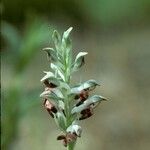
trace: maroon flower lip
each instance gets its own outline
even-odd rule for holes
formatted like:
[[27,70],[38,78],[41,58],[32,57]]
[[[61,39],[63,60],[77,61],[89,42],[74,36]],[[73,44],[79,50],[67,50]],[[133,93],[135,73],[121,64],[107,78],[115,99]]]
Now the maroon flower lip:
[[79,120],[83,120],[88,118],[92,116],[93,114],[93,110],[90,106],[90,108],[88,108],[84,110],[82,110],[80,114],[82,115],[80,117]]
[[[76,99],[79,99],[78,104],[77,102],[76,107],[82,105],[80,104],[84,104],[82,103],[87,100],[89,96],[90,89],[89,88],[87,89],[82,90],[80,94],[76,96]],[[89,106],[90,107],[86,109],[81,111],[80,113],[81,115],[79,118],[79,120],[83,120],[88,118],[92,116],[93,114],[93,109]]]
[[67,135],[59,135],[57,138],[57,140],[64,140],[62,141],[64,146],[67,147],[68,144],[73,142],[76,141],[77,137],[76,133],[72,133],[68,132],[68,133],[65,134]]
[[84,104],[83,103],[89,96],[89,91],[86,89],[85,89],[81,91],[81,93],[75,96],[75,99],[79,99],[79,100],[76,105],[77,106],[82,105],[80,104]]
[[57,86],[55,84],[51,83],[47,80],[46,80],[43,82],[46,87],[52,88],[56,88]]
[[58,113],[57,112],[57,109],[56,108],[49,100],[45,99],[43,104],[50,115],[54,118],[54,114]]

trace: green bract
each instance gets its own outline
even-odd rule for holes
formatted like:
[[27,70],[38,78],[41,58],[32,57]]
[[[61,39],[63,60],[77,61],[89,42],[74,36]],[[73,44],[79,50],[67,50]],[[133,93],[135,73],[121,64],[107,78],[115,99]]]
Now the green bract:
[[55,45],[56,50],[60,50],[61,40],[61,38],[58,32],[55,30],[53,33],[52,37]]
[[46,74],[41,80],[41,82],[43,82],[47,80],[51,83],[56,84],[54,85],[59,86],[60,82],[59,81],[52,72],[48,72],[44,71],[45,75]]
[[84,60],[84,56],[88,54],[87,52],[80,52],[76,57],[75,61],[72,67],[72,70],[75,71],[76,71],[80,68],[85,64]]
[[54,49],[52,48],[47,47],[47,48],[42,49],[47,52],[48,58],[51,62],[52,61],[56,62],[58,59],[58,58]]
[[94,108],[94,107],[102,101],[106,100],[107,99],[103,97],[98,95],[95,95],[91,97],[90,98],[83,102],[84,103],[79,106],[73,108],[71,112],[72,114],[77,113],[79,113],[84,110],[90,107]]
[[76,85],[72,86],[70,80],[73,72],[78,70],[84,65],[85,61],[85,55],[89,54],[86,52],[79,52],[73,61],[72,54],[72,44],[69,36],[73,28],[71,27],[66,31],[64,32],[62,38],[59,33],[55,30],[52,36],[54,42],[55,48],[49,48],[49,47],[42,49],[47,52],[48,58],[50,62],[50,71],[44,72],[45,76],[40,81],[45,85],[45,89],[40,96],[44,99],[44,105],[49,114],[53,117],[60,130],[63,132],[63,135],[58,136],[57,140],[63,140],[64,146],[67,146],[68,150],[73,150],[78,136],[80,138],[82,130],[80,126],[78,125],[79,121],[90,117],[93,113],[93,109],[102,101],[107,99],[98,95],[90,96],[90,91],[94,90],[99,85],[96,81],[92,79]]
[[94,80],[89,80],[85,82],[80,84],[80,85],[77,86],[72,88],[71,91],[71,93],[79,94],[82,90],[93,90],[96,86],[100,85]]

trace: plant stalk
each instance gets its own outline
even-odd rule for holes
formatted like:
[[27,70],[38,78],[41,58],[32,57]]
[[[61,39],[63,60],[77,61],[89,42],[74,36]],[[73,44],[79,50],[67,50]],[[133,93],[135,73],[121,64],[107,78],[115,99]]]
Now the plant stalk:
[[68,144],[67,149],[68,150],[74,150],[75,145],[76,141],[75,142]]

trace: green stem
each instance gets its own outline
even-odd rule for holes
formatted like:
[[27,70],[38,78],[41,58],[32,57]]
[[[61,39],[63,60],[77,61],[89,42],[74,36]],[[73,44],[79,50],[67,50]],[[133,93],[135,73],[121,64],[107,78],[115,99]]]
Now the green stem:
[[[64,74],[65,78],[65,82],[68,84],[70,84],[71,69],[72,60],[73,59],[69,57],[72,57],[72,52],[70,52],[68,56],[67,53],[65,53],[64,58],[65,62],[64,60],[64,66],[65,70]],[[66,93],[65,98],[65,105],[66,119],[66,124],[67,122],[66,127],[67,128],[70,126],[71,122],[71,117],[70,119],[71,115],[70,106],[69,100],[70,101],[68,96]],[[76,142],[77,141],[70,143],[67,145],[67,150],[74,150],[74,149]],[[66,58],[67,57],[69,58]]]
[[[68,85],[70,82],[70,64],[67,60],[69,59],[66,58],[67,54],[65,54],[64,57],[64,66],[65,70],[64,74],[65,78],[65,81]],[[65,97],[65,107],[66,117],[67,127],[66,127],[67,129],[70,125],[70,117],[71,113],[70,115],[70,109],[69,98],[66,92]],[[68,70],[69,68],[69,72]]]
[[69,144],[68,143],[67,150],[73,150],[72,146]]
[[68,150],[74,150],[75,144],[77,142],[72,143],[68,144],[67,149]]

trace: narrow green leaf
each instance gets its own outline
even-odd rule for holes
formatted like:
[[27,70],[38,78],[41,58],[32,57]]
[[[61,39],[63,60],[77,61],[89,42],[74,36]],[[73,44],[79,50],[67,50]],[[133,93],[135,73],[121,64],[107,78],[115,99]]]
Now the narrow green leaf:
[[64,32],[62,40],[63,48],[65,49],[66,47],[67,52],[69,52],[71,48],[71,41],[69,37],[70,33],[71,32],[73,28],[71,27],[66,31]]
[[54,30],[52,37],[57,51],[58,51],[62,50],[60,49],[61,43],[61,37],[59,33],[58,34],[57,30]]
[[66,63],[69,67],[69,64],[71,67],[72,59],[72,45],[71,41],[69,37],[70,33],[73,28],[71,26],[68,30],[63,33],[62,41],[62,45],[61,46],[63,51],[62,55],[64,59],[65,64],[64,62],[65,65]]

